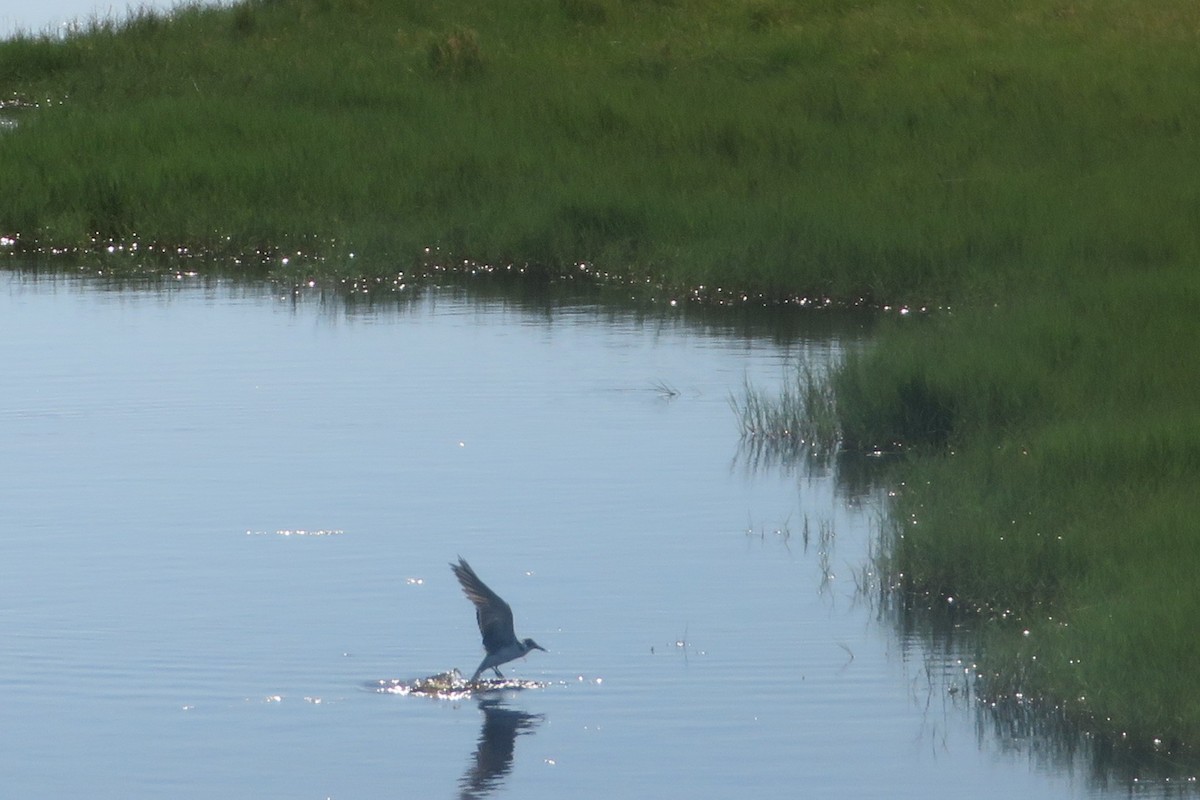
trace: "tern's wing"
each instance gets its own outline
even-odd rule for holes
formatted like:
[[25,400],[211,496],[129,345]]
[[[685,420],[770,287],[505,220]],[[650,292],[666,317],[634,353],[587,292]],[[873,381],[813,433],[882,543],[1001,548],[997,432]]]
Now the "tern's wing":
[[475,605],[477,620],[482,637],[485,650],[490,653],[515,641],[513,615],[510,606],[484,583],[479,578],[465,560],[460,557],[458,563],[450,565],[469,600]]

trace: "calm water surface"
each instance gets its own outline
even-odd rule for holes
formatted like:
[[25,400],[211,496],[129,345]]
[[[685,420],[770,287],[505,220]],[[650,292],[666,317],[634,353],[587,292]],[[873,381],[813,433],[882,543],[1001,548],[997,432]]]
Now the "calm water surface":
[[[1093,793],[1087,771],[1045,766],[1025,748],[986,733],[961,693],[948,691],[943,676],[959,670],[902,641],[855,591],[879,511],[872,495],[849,502],[828,477],[746,466],[728,399],[746,380],[776,384],[798,358],[830,359],[858,335],[778,341],[682,320],[564,305],[551,310],[433,290],[408,303],[371,305],[220,281],[118,291],[86,280],[0,273],[0,349],[6,378],[0,398],[0,768],[7,796],[116,798],[653,797],[1066,797]],[[515,607],[518,631],[550,649],[509,665],[505,674],[547,682],[544,687],[461,703],[373,693],[367,682],[474,668],[482,655],[471,609],[446,565],[460,553]]]

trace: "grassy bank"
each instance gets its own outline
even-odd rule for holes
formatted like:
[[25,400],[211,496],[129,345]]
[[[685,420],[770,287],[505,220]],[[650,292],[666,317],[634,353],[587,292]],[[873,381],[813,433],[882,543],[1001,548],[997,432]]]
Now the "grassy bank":
[[[1192,343],[1200,340],[1200,269],[1163,267],[1020,297],[1018,302],[920,318],[893,318],[868,349],[853,351],[833,374],[800,367],[792,384],[776,392],[750,386],[735,403],[745,437],[777,458],[819,457],[827,437],[837,435],[849,451],[897,453],[874,472],[893,488],[890,520],[878,550],[882,579],[906,613],[916,613],[938,638],[949,615],[977,633],[982,689],[995,707],[1039,706],[1049,721],[1068,721],[1072,734],[1097,733],[1113,747],[1166,758],[1155,769],[1160,776],[1194,776],[1200,753],[1200,694],[1193,665],[1200,663],[1200,593],[1194,576],[1200,573],[1200,389]],[[852,472],[843,476],[850,492],[862,477]]]
[[889,566],[893,578],[934,607],[952,602],[995,621],[985,635],[985,662],[996,675],[993,689],[1043,694],[1103,731],[1125,733],[1147,746],[1157,738],[1169,746],[1200,747],[1200,696],[1193,669],[1200,659],[1200,595],[1195,578],[1200,564],[1200,399],[1191,342],[1200,341],[1200,280],[1192,267],[1100,280],[1060,294],[1025,299],[1020,306],[945,318],[885,336],[877,348],[851,359],[836,379],[841,421],[848,439],[858,444],[904,442],[921,453],[902,464]]
[[[261,253],[267,269],[390,273],[462,259],[556,274],[587,261],[593,271],[693,288],[708,298],[749,292],[950,305],[938,315],[900,319],[834,378],[839,427],[856,446],[906,444],[897,511],[906,524],[891,553],[909,591],[941,603],[948,597],[1001,618],[989,654],[1005,675],[1132,735],[1200,742],[1200,693],[1190,675],[1197,658],[1200,436],[1194,353],[1200,285],[1200,6],[1180,0],[1146,4],[1123,0],[968,2],[724,0],[443,0],[253,0],[231,9],[181,9],[169,18],[147,13],[58,42],[28,37],[0,44],[0,114],[18,122],[0,129],[0,232],[35,250],[110,242],[228,256]],[[772,417],[758,397],[754,420]]]
[[251,0],[233,9],[183,9],[168,18],[145,12],[122,27],[104,24],[62,42],[26,39],[0,44],[0,92],[40,106],[7,112],[21,123],[0,140],[0,231],[56,245],[113,239],[223,252],[284,248],[366,256],[354,269],[396,270],[434,259],[525,264],[556,271],[583,260],[599,271],[658,277],[682,285],[921,302],[988,295],[1068,270],[1091,279],[1099,256],[1137,267],[1199,256],[1195,219],[1173,213],[1200,203],[1194,111],[1200,104],[1194,31],[1200,14],[1185,3],[1133,15],[1127,2],[1094,2],[1065,7],[1029,0],[1001,4],[752,0],[515,0],[500,5],[464,0],[434,3],[373,0]]

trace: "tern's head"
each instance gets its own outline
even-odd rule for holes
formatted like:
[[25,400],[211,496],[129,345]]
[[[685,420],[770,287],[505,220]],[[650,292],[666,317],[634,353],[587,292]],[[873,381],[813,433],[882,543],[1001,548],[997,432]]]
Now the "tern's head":
[[525,652],[535,649],[547,652],[544,648],[537,644],[534,640],[528,638],[522,641],[522,646]]

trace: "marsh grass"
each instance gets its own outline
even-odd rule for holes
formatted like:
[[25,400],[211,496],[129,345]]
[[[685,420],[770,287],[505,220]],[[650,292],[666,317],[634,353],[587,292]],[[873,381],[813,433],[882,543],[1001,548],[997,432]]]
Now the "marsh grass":
[[769,390],[756,386],[747,379],[740,394],[731,395],[730,403],[738,422],[744,449],[755,461],[789,459],[803,455],[816,463],[826,463],[839,447],[840,431],[835,394],[831,382],[832,366],[813,366],[811,362],[804,361],[797,364],[790,378],[779,389]]
[[629,4],[615,0],[514,0],[500,8],[473,0],[431,4],[366,0],[253,0],[227,8],[182,7],[171,13],[139,12],[127,23],[100,21],[61,41],[27,36],[0,44],[0,90],[43,103],[0,141],[0,230],[46,246],[84,245],[100,232],[203,248],[231,239],[275,243],[306,236],[344,241],[360,256],[360,269],[409,269],[436,246],[448,263],[521,264],[557,272],[576,262],[673,285],[895,301],[976,296],[1035,283],[1048,272],[1090,281],[1112,259],[1139,268],[1200,255],[1192,209],[1200,199],[1196,149],[1200,53],[1180,34],[1200,13],[1179,1],[1169,14],[1133,14],[1121,4],[1091,3],[1075,15],[1058,17],[1033,0],[995,7],[956,2],[930,9],[895,0],[856,4],[705,0]]
[[861,452],[885,450],[907,454],[886,467],[894,498],[870,569],[878,574],[883,605],[902,604],[910,621],[922,614],[936,620],[952,610],[978,632],[987,696],[1001,703],[1017,699],[1102,740],[1127,742],[1131,752],[1172,754],[1193,765],[1200,754],[1200,694],[1191,667],[1200,661],[1200,638],[1194,635],[1200,600],[1194,577],[1200,570],[1200,412],[1196,361],[1184,343],[1200,341],[1200,272],[1164,267],[1123,273],[1003,305],[892,320],[871,347],[853,350],[827,374],[801,369],[776,390],[748,386],[732,402],[753,458],[804,459],[814,430],[834,431],[842,449]]
[[468,28],[459,28],[443,36],[437,38],[429,45],[428,54],[429,67],[436,75],[460,79],[466,79],[476,76],[482,72],[484,65],[484,59],[477,32]]
[[[949,599],[990,621],[984,629],[984,657],[995,691],[1041,698],[1105,734],[1124,736],[1137,743],[1200,752],[1200,697],[1191,670],[1200,657],[1200,639],[1193,634],[1200,601],[1194,577],[1200,565],[1200,395],[1195,391],[1195,359],[1180,360],[1179,343],[1200,339],[1200,322],[1189,311],[1200,298],[1200,283],[1192,270],[1135,275],[1074,290],[1071,295],[1030,299],[1020,309],[960,316],[885,336],[880,346],[853,357],[835,378],[848,439],[863,442],[901,436],[923,455],[904,463],[893,509],[895,526],[879,565],[905,593],[937,608]],[[904,425],[928,405],[947,410],[934,436],[922,425]]]
[[662,379],[655,381],[652,388],[660,398],[670,401],[680,396],[681,392],[673,385]]
[[[1119,728],[1088,710],[1087,697],[1037,693],[1051,675],[1078,670],[1079,659],[1045,660],[1049,654],[1044,644],[996,653],[995,621],[945,598],[933,606],[910,594],[895,592],[879,581],[890,576],[876,572],[857,580],[860,593],[874,597],[881,616],[891,622],[911,649],[910,658],[921,661],[929,696],[953,698],[956,704],[971,708],[980,729],[990,730],[1001,747],[1029,758],[1037,767],[1077,774],[1102,793],[1116,786],[1191,787],[1200,771],[1200,753],[1169,739],[1143,737]],[[1025,621],[1010,617],[1007,622],[1027,646],[1037,634]],[[1067,627],[1065,620],[1057,620],[1061,630]]]

